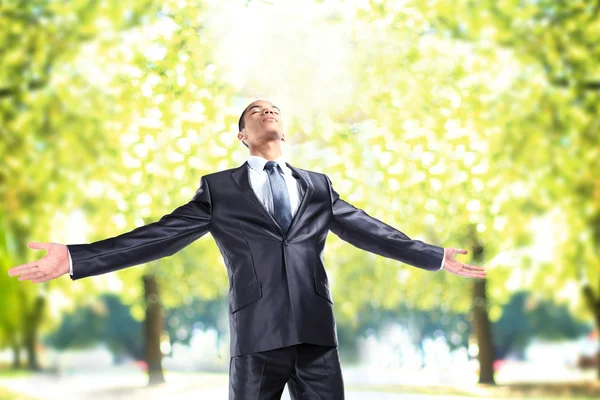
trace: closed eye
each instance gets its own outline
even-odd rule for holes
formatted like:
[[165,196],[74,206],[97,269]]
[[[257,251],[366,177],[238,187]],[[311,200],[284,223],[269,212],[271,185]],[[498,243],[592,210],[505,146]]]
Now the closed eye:
[[[258,112],[262,112],[262,108],[260,106],[256,106],[251,108],[252,111],[249,113],[254,114]],[[274,108],[272,109],[275,114],[280,115],[280,110],[276,108]]]

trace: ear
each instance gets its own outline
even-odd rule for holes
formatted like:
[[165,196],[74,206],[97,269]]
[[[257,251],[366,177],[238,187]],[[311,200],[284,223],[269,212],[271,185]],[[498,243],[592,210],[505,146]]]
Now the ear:
[[237,136],[239,140],[243,141],[243,140],[247,139],[247,134],[245,132],[246,128],[242,129],[243,130],[239,132]]

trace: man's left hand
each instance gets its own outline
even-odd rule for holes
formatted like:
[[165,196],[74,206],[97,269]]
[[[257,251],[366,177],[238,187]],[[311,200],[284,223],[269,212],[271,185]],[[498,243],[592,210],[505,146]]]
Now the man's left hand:
[[483,279],[486,275],[486,270],[482,267],[465,264],[455,259],[455,254],[466,254],[469,252],[463,249],[447,248],[445,250],[445,255],[443,265],[443,270],[447,271],[455,275],[467,277],[472,278],[476,278]]

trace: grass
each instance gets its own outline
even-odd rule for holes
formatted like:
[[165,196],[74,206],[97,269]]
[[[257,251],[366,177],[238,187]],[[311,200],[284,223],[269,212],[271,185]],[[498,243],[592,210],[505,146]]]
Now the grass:
[[8,378],[25,377],[31,375],[32,373],[31,371],[23,369],[18,369],[0,368],[0,378]]
[[0,400],[31,400],[31,398],[18,394],[11,392],[4,388],[0,387]]
[[[8,365],[0,364],[0,378],[16,378],[31,375],[32,372],[25,369],[13,369]],[[32,398],[19,394],[13,392],[3,387],[0,387],[0,400],[32,400]]]
[[473,398],[492,399],[510,399],[545,400],[568,399],[578,399],[583,400],[600,399],[600,382],[594,381],[587,381],[583,382],[557,383],[523,383],[504,385],[479,385],[467,387],[432,386],[386,385],[348,385],[346,390],[415,394],[421,394],[445,396],[461,396]]
[[[391,393],[416,394],[439,396],[440,400],[448,396],[458,396],[475,399],[548,400],[573,399],[585,400],[600,399],[600,381],[579,381],[581,382],[557,383],[519,383],[500,385],[441,386],[395,385],[346,385],[346,391],[361,391]],[[227,384],[228,378],[226,373],[171,372],[166,370],[166,377],[169,382],[169,376],[184,376],[189,375],[194,378],[193,383],[187,389],[193,391]],[[25,370],[13,370],[0,367],[0,378],[16,378],[30,376],[32,372]],[[32,400],[32,398],[13,393],[4,388],[0,387],[0,400]],[[152,388],[147,388],[132,390],[132,388],[117,388],[114,394],[124,395],[128,393],[132,395],[139,390],[146,391]]]

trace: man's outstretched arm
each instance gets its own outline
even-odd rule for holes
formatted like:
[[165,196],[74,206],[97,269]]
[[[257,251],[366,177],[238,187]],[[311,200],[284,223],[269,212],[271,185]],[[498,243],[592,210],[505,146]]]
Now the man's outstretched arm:
[[483,267],[471,266],[460,262],[453,258],[455,254],[467,254],[466,250],[450,248],[445,249],[441,247],[410,239],[407,235],[371,216],[340,198],[338,194],[334,189],[329,178],[325,174],[330,190],[332,203],[333,217],[331,223],[330,230],[343,240],[348,242],[361,249],[417,267],[431,271],[443,269],[455,275],[477,278],[482,278],[486,275]]
[[106,273],[147,262],[171,255],[198,239],[209,231],[212,207],[208,185],[203,176],[199,189],[193,199],[185,205],[179,207],[169,214],[164,216],[158,221],[138,228],[118,236],[87,244],[64,245],[56,243],[28,243],[29,248],[47,250],[47,255],[38,260],[9,269],[9,276],[19,276],[19,280],[30,280],[35,283],[44,282],[69,273],[69,256],[72,260],[73,268],[71,277],[73,280]]

